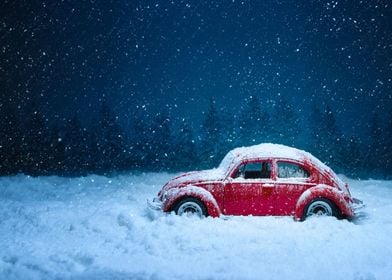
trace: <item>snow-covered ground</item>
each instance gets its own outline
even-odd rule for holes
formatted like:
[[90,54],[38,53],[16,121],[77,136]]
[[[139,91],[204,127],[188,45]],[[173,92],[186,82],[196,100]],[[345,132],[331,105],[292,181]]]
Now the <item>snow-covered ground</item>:
[[313,218],[303,222],[295,222],[291,217],[233,217],[227,220],[208,218],[204,219],[180,217],[170,214],[157,213],[146,208],[146,199],[154,196],[161,187],[173,175],[167,174],[141,174],[109,178],[100,176],[73,178],[46,177],[32,178],[24,175],[0,178],[0,279],[280,279],[392,279],[392,181],[362,181],[348,180],[353,194],[367,203],[366,216],[353,222],[331,218]]

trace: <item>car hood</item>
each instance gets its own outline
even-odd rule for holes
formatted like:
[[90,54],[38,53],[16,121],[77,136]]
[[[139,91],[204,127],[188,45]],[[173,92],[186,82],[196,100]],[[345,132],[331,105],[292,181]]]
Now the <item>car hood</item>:
[[216,168],[214,169],[199,171],[197,171],[184,173],[176,177],[167,182],[165,186],[163,187],[162,191],[166,191],[174,187],[176,187],[195,184],[198,183],[212,181],[219,181],[224,179],[225,177],[225,171],[220,168]]

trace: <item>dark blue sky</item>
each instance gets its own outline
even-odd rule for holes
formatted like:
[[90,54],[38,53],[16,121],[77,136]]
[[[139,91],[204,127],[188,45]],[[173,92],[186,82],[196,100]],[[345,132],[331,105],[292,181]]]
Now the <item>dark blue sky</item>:
[[295,104],[306,115],[312,103],[329,104],[333,107],[341,125],[359,131],[365,129],[365,120],[377,110],[385,119],[392,110],[392,5],[385,1],[157,1],[3,1],[0,10],[0,82],[1,98],[27,107],[31,96],[39,96],[41,105],[47,110],[49,118],[71,114],[78,107],[81,115],[91,118],[103,97],[109,101],[122,120],[131,115],[136,106],[145,105],[153,111],[158,107],[168,108],[174,116],[200,119],[211,96],[215,98],[219,107],[239,108],[250,95],[258,96],[268,111],[277,99],[284,98]]

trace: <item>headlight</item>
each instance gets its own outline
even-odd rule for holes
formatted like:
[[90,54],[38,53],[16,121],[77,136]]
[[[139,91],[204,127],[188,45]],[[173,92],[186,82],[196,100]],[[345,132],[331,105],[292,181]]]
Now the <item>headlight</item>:
[[162,196],[162,202],[165,202],[167,198],[168,192],[166,191],[165,190]]

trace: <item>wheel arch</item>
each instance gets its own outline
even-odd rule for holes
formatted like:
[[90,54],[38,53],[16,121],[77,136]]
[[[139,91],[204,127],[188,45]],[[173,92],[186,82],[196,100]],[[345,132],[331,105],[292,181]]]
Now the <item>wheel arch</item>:
[[179,188],[174,188],[170,190],[167,196],[167,199],[164,204],[164,211],[167,212],[173,211],[176,205],[182,200],[186,198],[195,198],[205,205],[207,211],[207,215],[213,217],[218,217],[221,215],[221,211],[215,199],[210,192],[203,188],[191,185],[187,185],[187,186]]
[[332,203],[338,212],[338,217],[349,217],[353,215],[352,209],[348,203],[344,198],[344,194],[339,190],[335,188],[328,185],[318,185],[305,191],[300,197],[297,202],[294,217],[297,220],[303,221],[304,219],[306,209],[309,204],[315,200],[320,199],[325,199]]

